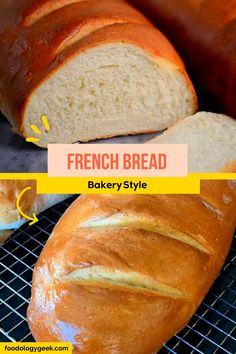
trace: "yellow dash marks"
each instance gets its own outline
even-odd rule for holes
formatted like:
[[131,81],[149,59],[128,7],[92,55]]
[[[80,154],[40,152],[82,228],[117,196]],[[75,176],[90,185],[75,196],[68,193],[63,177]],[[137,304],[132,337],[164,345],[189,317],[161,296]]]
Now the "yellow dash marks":
[[34,143],[39,141],[39,139],[37,138],[26,138],[26,141],[29,142]]
[[49,123],[47,119],[47,116],[46,115],[42,115],[42,121],[44,125],[47,132],[51,131],[50,130],[50,126]]
[[38,127],[33,124],[32,123],[31,128],[36,134],[41,135],[42,133]]
[[[42,115],[42,117],[41,118],[46,131],[47,132],[51,131],[50,130],[50,126],[46,115]],[[40,135],[42,135],[42,132],[36,125],[32,124],[31,127],[32,131],[37,134]],[[27,140],[26,141],[31,143],[35,143],[39,142],[39,138],[29,137],[25,139]]]

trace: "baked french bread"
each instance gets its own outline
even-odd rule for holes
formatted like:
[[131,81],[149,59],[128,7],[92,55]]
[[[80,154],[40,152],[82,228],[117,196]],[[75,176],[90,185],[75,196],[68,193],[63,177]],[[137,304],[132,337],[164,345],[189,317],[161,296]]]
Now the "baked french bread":
[[[169,41],[137,10],[125,1],[117,0],[89,0],[85,1],[73,0],[5,0],[0,3],[0,109],[19,133],[25,137],[39,138],[31,128],[32,124],[36,125],[42,133],[36,145],[46,148],[48,143],[71,143],[121,135],[158,131],[169,127],[179,119],[194,113],[197,109],[197,100],[195,92],[182,61]],[[41,118],[45,114],[49,121],[50,131],[46,131]]]
[[236,172],[236,120],[224,115],[204,112],[200,112],[196,114],[180,121],[160,135],[146,143],[151,144],[188,144],[188,164],[189,172]]
[[31,180],[0,180],[0,244],[2,244],[14,231],[16,229],[23,225],[27,220],[23,218],[16,206],[16,202],[19,195],[25,188],[30,187],[30,190],[26,191],[22,196],[20,200],[20,207],[23,213],[27,216],[32,217],[34,213],[37,214],[58,203],[62,201],[68,197],[67,195],[40,195],[36,194],[36,182]]
[[236,181],[203,181],[201,185],[202,195],[83,195],[76,200],[59,221],[41,254],[34,270],[31,301],[27,313],[28,322],[34,338],[38,341],[68,341],[73,343],[73,353],[100,354],[151,354],[159,350],[162,345],[185,326],[200,304],[220,270],[229,250],[236,222]]
[[223,113],[236,118],[236,0],[151,0],[131,0],[130,2],[134,4],[142,10],[169,38],[183,57],[190,72],[196,86],[200,85],[199,92],[204,92],[204,98],[208,98],[207,103],[203,100],[204,109],[219,110]]

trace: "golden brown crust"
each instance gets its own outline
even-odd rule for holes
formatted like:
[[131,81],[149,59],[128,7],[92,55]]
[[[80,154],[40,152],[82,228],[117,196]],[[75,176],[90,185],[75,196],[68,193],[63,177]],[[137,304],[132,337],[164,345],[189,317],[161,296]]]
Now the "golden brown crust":
[[[207,292],[222,266],[230,245],[235,224],[236,184],[229,181],[205,181],[201,183],[202,196],[160,196],[152,195],[118,196],[114,195],[80,196],[66,212],[55,228],[37,263],[33,277],[32,296],[27,316],[30,328],[37,341],[69,341],[73,343],[74,353],[98,354],[110,354],[113,350],[118,354],[150,354],[156,352],[172,336],[186,325]],[[165,226],[164,216],[168,222],[179,226],[180,232],[189,232],[209,249],[205,253],[194,246],[159,233],[129,226],[119,228],[119,225],[107,226],[82,227],[85,222],[118,213],[126,213],[130,220],[135,213],[141,215],[151,223],[160,222]],[[165,289],[153,291],[115,282],[115,278],[111,281],[99,278],[93,280],[86,278],[80,279],[78,274],[83,270],[103,269],[112,270],[116,273],[127,274],[134,272],[142,277],[147,276],[165,286],[178,290],[178,296],[171,294]],[[70,274],[76,274],[73,279]]]
[[[23,120],[24,112],[30,96],[41,83],[70,58],[88,49],[101,44],[117,42],[125,42],[141,47],[146,51],[157,57],[163,57],[175,65],[177,70],[181,71],[186,78],[197,107],[197,99],[192,85],[187,75],[181,60],[168,40],[156,30],[144,16],[124,1],[94,0],[78,2],[63,7],[44,16],[28,27],[24,26],[24,21],[33,10],[34,6],[38,8],[46,2],[41,2],[21,0],[20,4],[15,5],[13,0],[2,12],[11,13],[14,20],[10,27],[7,19],[0,24],[0,43],[1,47],[0,66],[0,93],[2,104],[1,110],[14,125],[18,131],[24,132]],[[79,32],[78,42],[68,48],[64,47],[64,42],[73,36],[75,31]],[[128,23],[123,25],[108,26],[114,23]],[[102,26],[107,26],[98,30]]]
[[[77,215],[77,225],[83,225],[86,221],[95,220],[98,218],[105,219],[111,216],[116,216],[122,214],[131,218],[141,218],[145,221],[148,220],[150,224],[155,225],[156,220],[167,227],[170,226],[172,230],[180,231],[189,236],[205,249],[209,251],[213,250],[217,251],[217,243],[225,232],[226,225],[223,222],[219,229],[220,223],[224,221],[223,213],[218,213],[207,206],[202,202],[201,198],[190,195],[138,195],[128,195],[124,197],[123,195],[87,195],[80,197],[78,204],[71,205],[71,213],[66,213],[67,227],[69,233],[74,227],[73,219],[75,214]],[[220,253],[228,247],[228,239],[224,237],[221,241],[221,246],[218,250],[219,254],[219,259],[221,258]],[[57,231],[64,227],[64,225],[58,224]],[[195,212],[190,214],[188,210],[195,210]],[[229,187],[227,189],[232,198],[232,192],[229,191]],[[205,194],[211,195],[211,190]],[[229,205],[226,210],[229,212]],[[212,189],[217,190],[213,186]],[[223,210],[222,206],[219,210]],[[224,201],[221,202],[225,205]]]
[[196,83],[201,84],[204,89],[208,92],[208,100],[212,100],[215,110],[217,105],[221,111],[228,115],[236,118],[236,22],[236,0],[203,0],[205,1],[194,0],[131,0],[131,2],[141,9],[171,39],[173,43],[182,55],[192,73]]
[[[70,5],[77,3],[84,2],[84,4],[89,0],[38,0],[34,0],[28,3],[28,5],[23,12],[22,20],[22,24],[25,26],[29,26],[33,24],[49,14],[57,10]],[[123,0],[108,0],[112,8],[112,4],[117,3],[123,3],[127,4],[127,1]],[[100,5],[99,4],[98,0],[96,5]],[[102,3],[102,1],[99,2]]]
[[[79,286],[71,284],[56,285],[53,289],[53,295],[58,297],[60,302],[56,307],[57,316],[61,320],[58,320],[50,307],[44,312],[45,308],[42,302],[42,312],[36,315],[29,312],[29,320],[36,321],[35,325],[36,329],[35,336],[41,340],[46,341],[51,340],[56,341],[69,338],[73,345],[73,353],[83,353],[90,354],[94,353],[105,354],[110,354],[114,349],[117,354],[149,354],[162,347],[157,348],[157,337],[159,343],[164,343],[168,338],[166,334],[166,327],[168,323],[172,323],[172,328],[179,330],[184,326],[184,319],[187,313],[191,312],[190,305],[182,307],[183,299],[174,300],[168,297],[160,296],[147,295],[130,291],[123,291],[123,289],[105,289],[98,287]],[[178,313],[178,321],[176,315],[173,319],[173,313]],[[175,330],[172,329],[171,336],[175,335]],[[73,313],[78,313],[80,317],[73,316]],[[51,329],[51,323],[55,323],[55,326]],[[37,327],[37,323],[45,323],[43,324]],[[68,312],[62,308],[68,308]],[[63,302],[64,306],[60,306]]]

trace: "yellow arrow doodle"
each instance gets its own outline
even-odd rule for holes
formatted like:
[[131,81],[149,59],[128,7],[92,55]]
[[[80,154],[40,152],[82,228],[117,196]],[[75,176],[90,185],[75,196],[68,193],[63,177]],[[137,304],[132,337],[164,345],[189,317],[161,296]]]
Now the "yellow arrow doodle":
[[27,215],[21,210],[20,203],[22,196],[29,190],[31,190],[31,187],[26,187],[25,189],[21,191],[21,192],[18,196],[16,202],[16,207],[20,215],[24,218],[30,221],[29,226],[31,226],[39,221],[35,213],[34,212],[32,217],[31,217]]
[[[47,132],[51,131],[50,130],[50,125],[49,123],[46,115],[42,115],[41,118],[46,131]],[[36,125],[32,124],[31,127],[32,131],[38,135],[42,135],[42,132]],[[27,137],[26,140],[28,142],[34,143],[39,142],[40,139],[39,138],[31,137]]]

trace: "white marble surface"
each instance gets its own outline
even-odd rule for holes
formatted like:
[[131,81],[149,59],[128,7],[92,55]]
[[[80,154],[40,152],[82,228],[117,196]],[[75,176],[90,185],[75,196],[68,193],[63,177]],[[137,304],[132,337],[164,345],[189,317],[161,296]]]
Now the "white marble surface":
[[[32,144],[26,143],[23,138],[12,132],[10,124],[0,115],[0,173],[7,172],[47,172],[47,151],[37,147]],[[142,135],[123,137],[118,137],[110,139],[96,141],[90,143],[105,144],[109,144],[122,143],[120,144],[143,143],[158,134],[145,134],[147,135]]]

